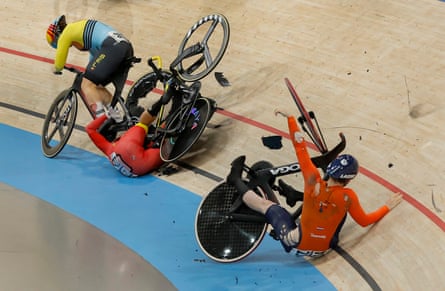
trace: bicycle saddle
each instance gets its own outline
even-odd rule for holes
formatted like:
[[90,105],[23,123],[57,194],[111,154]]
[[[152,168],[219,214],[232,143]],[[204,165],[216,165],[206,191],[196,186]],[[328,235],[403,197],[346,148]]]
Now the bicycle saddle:
[[199,93],[201,86],[201,82],[197,81],[196,81],[189,87],[188,87],[184,85],[180,85],[179,90],[181,92],[187,93],[185,94],[183,94],[183,99],[182,97],[183,104],[189,104]]

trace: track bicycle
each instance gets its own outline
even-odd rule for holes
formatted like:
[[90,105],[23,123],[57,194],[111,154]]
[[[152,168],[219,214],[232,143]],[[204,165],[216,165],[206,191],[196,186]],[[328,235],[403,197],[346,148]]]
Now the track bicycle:
[[[84,72],[74,67],[65,66],[64,69],[73,73],[76,75],[71,86],[60,93],[54,100],[49,109],[44,121],[41,137],[41,145],[44,155],[49,158],[56,157],[63,149],[70,137],[75,126],[78,109],[78,99],[82,100],[92,118],[94,118],[95,114],[88,104],[81,90],[81,84]],[[136,57],[131,57],[124,61],[118,70],[112,75],[111,82],[115,89],[110,105],[113,108],[118,108],[123,116],[123,121],[119,123],[119,126],[109,127],[103,133],[109,140],[113,140],[118,132],[122,130],[126,130],[134,124],[134,121],[126,107],[124,100],[121,94],[127,78],[129,69],[136,63],[140,63],[141,59]]]
[[166,162],[172,162],[177,160],[187,153],[200,137],[217,108],[216,101],[200,94],[201,86],[200,80],[212,72],[221,60],[229,43],[230,31],[229,23],[224,15],[218,14],[211,14],[200,19],[189,29],[179,47],[178,55],[169,66],[169,70],[162,70],[162,57],[156,56],[148,59],[147,63],[153,70],[139,78],[130,89],[126,101],[126,106],[135,116],[144,109],[139,105],[139,100],[146,97],[155,90],[158,82],[162,82],[162,99],[164,103],[157,118],[154,131],[149,136],[150,140],[159,142],[161,159]]
[[[201,249],[210,258],[218,262],[227,263],[235,262],[244,259],[258,247],[266,234],[268,225],[264,216],[245,205],[235,187],[224,181],[219,184],[205,196],[198,207],[195,219],[195,236]],[[249,187],[255,191],[257,195],[279,204],[278,194],[285,196],[290,187],[277,177],[295,174],[301,171],[299,162],[274,167],[269,161],[259,161],[250,166],[244,165],[243,170],[245,174],[243,178]],[[313,163],[319,168],[325,171],[329,163],[343,151],[346,145],[345,135],[340,134],[341,140],[332,150],[328,150],[314,113],[307,111],[289,80],[286,77],[285,82],[300,112],[301,116],[298,120],[312,140],[317,140],[316,146],[322,154],[312,158]],[[302,204],[290,213],[294,219],[298,220],[302,210]],[[271,236],[278,240],[272,229]]]

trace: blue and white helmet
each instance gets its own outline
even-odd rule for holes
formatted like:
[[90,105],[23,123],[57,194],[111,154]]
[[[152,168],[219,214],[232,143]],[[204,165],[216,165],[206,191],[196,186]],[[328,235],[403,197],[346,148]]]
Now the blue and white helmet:
[[326,175],[327,175],[335,179],[348,179],[346,180],[352,179],[356,176],[359,170],[359,165],[357,160],[352,156],[348,154],[344,154],[339,156],[331,162],[328,166],[326,170]]

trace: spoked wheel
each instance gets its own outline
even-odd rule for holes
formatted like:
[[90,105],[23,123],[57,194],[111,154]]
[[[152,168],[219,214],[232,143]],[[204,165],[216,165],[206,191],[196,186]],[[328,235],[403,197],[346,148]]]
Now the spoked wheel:
[[77,97],[74,91],[68,89],[59,94],[52,104],[45,118],[41,138],[41,144],[44,155],[49,158],[52,158],[58,155],[62,150],[68,141],[74,127],[78,108]]
[[[183,156],[195,143],[199,138],[204,130],[214,110],[208,98],[200,97],[196,101],[193,107],[186,107],[177,112],[175,116],[166,124],[166,129],[171,129],[176,127],[181,122],[183,113],[189,115],[184,130],[179,133],[165,134],[161,141],[160,152],[161,159],[166,162],[171,162],[176,160]],[[190,112],[184,112],[184,110],[188,110]]]
[[199,43],[203,50],[200,54],[183,60],[178,66],[178,71],[182,79],[190,82],[199,80],[208,75],[218,64],[221,60],[225,52],[229,42],[230,33],[230,29],[228,21],[224,15],[218,14],[213,14],[204,17],[197,21],[189,30],[180,45],[178,55],[182,53],[186,49],[192,45]]
[[[241,204],[234,213],[230,210],[239,196],[237,190],[233,186],[223,182],[210,192],[201,202],[198,209],[195,220],[195,236],[202,250],[207,256],[216,261],[224,263],[228,263],[238,261],[246,257],[256,249],[262,240],[267,230],[267,224],[263,216],[252,210],[244,204]],[[257,191],[257,194],[264,197],[263,191]]]

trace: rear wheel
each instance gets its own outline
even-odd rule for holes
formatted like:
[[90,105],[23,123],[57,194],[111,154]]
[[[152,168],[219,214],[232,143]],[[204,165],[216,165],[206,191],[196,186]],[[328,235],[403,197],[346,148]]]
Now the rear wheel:
[[41,144],[44,155],[49,158],[52,158],[58,155],[62,150],[68,141],[75,125],[75,121],[77,116],[77,112],[78,106],[76,93],[70,89],[68,89],[60,93],[53,102],[45,118],[41,138]]

